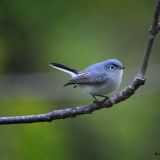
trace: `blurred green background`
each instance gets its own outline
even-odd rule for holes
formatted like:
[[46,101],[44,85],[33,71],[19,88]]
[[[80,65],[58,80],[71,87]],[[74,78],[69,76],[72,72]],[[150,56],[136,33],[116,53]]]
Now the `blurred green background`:
[[[91,103],[92,99],[90,96],[82,94],[77,88],[73,89],[70,87],[63,88],[62,85],[68,80],[68,76],[49,67],[49,63],[54,62],[62,63],[69,66],[82,70],[88,65],[111,58],[115,58],[120,59],[127,68],[124,74],[123,82],[120,88],[121,89],[130,82],[138,70],[142,57],[148,34],[148,30],[152,20],[155,3],[157,1],[143,0],[138,0],[130,1],[124,0],[120,1],[104,0],[69,1],[61,0],[57,1],[27,0],[18,0],[10,1],[0,0],[0,116],[26,115],[31,114],[46,113],[52,110],[68,107],[79,106]],[[103,109],[95,112],[91,115],[86,115],[71,119],[62,120],[58,120],[51,123],[44,123],[13,125],[0,126],[0,160],[6,160],[12,159],[35,160],[43,159],[48,160],[54,159],[59,160],[88,160],[93,159],[98,160],[102,159],[119,160],[155,160],[160,159],[160,156],[154,154],[160,152],[160,104],[159,100],[160,96],[160,62],[160,44],[159,46],[160,36],[158,35],[151,54],[150,63],[146,76],[147,80],[145,86],[141,87],[133,97],[109,109]]]

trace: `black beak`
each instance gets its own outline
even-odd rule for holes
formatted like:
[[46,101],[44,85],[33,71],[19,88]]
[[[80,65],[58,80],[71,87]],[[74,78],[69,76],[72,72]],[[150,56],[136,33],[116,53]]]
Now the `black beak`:
[[121,69],[125,69],[127,67],[123,66],[122,65]]

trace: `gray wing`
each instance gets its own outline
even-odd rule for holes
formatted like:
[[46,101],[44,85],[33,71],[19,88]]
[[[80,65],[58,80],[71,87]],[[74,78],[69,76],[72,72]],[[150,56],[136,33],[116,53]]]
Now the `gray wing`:
[[94,76],[88,72],[84,72],[86,73],[81,73],[77,76],[69,80],[64,86],[76,84],[99,84],[104,82],[104,76],[97,76],[99,75],[95,76]]

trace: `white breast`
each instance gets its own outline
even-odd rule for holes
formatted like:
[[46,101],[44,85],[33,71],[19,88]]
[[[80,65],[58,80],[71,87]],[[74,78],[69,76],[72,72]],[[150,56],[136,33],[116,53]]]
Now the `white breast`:
[[123,73],[123,70],[119,70],[116,75],[117,76],[113,75],[109,78],[111,79],[105,80],[107,81],[101,84],[93,84],[95,85],[91,84],[90,85],[88,84],[83,84],[79,85],[81,89],[85,92],[89,94],[105,95],[106,95],[111,93],[118,88],[121,82],[122,77]]

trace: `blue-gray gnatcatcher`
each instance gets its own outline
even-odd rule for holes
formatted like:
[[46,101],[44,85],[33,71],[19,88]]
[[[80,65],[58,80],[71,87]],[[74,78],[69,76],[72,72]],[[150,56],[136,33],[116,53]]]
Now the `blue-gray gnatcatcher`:
[[52,67],[67,73],[71,75],[72,78],[63,86],[73,85],[75,87],[74,88],[78,86],[84,90],[86,92],[93,96],[96,101],[98,101],[96,97],[95,96],[105,97],[106,98],[108,96],[104,96],[112,92],[120,86],[118,85],[120,85],[123,73],[123,69],[126,67],[123,67],[121,62],[119,60],[115,59],[111,59],[98,63],[94,64],[88,67],[82,71],[79,71],[65,66],[61,64],[56,63],[52,63],[50,64]]

